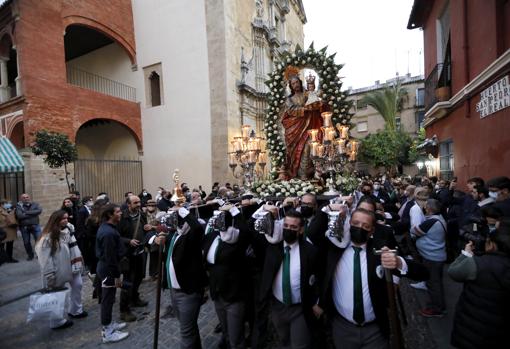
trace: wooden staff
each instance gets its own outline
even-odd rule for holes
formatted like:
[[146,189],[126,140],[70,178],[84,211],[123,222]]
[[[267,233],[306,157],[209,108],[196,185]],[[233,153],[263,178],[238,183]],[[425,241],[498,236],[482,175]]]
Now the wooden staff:
[[[161,288],[162,281],[163,265],[163,245],[160,241],[158,252],[158,270],[156,296],[155,324],[153,344],[153,348],[156,349],[158,348],[159,324],[160,314]],[[161,236],[161,232],[158,236]]]
[[[390,347],[393,349],[401,349],[405,348],[403,338],[402,331],[398,314],[395,290],[393,282],[393,277],[390,269],[384,268],[384,273],[386,281],[387,291],[388,296],[389,310],[388,315],[389,315],[391,335],[390,338]],[[395,253],[398,251],[394,250],[383,251],[381,250],[374,250],[375,255],[380,255],[384,252],[390,252]]]

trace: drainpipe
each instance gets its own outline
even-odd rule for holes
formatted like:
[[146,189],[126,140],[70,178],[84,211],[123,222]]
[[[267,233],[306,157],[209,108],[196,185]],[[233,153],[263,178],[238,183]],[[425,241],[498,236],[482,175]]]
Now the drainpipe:
[[[467,0],[463,0],[463,48],[465,67],[465,72],[464,87],[470,82],[470,74],[469,69],[470,65],[469,58],[469,45],[468,22],[468,15],[467,6],[468,2]],[[465,104],[466,108],[465,114],[466,118],[470,118],[470,113],[471,97],[467,96],[466,102]]]

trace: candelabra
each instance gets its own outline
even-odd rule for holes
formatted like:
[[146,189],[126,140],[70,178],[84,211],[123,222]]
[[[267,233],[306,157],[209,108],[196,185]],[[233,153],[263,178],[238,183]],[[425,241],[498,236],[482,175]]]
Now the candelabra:
[[[328,190],[324,195],[336,195],[340,194],[334,189],[334,174],[340,171],[350,162],[355,162],[357,155],[359,146],[359,142],[349,138],[349,127],[338,123],[333,128],[331,118],[333,113],[324,111],[321,115],[323,119],[323,125],[320,130],[316,129],[309,130],[310,140],[310,155],[316,170],[320,173],[328,172],[331,178]],[[319,138],[319,131],[323,137]]]
[[[257,137],[253,130],[250,132],[251,125],[243,125],[241,129],[243,135],[235,137],[230,143],[232,151],[228,153],[229,159],[229,167],[231,168],[233,176],[238,179],[242,177],[243,185],[245,190],[244,195],[256,195],[251,191],[254,179],[264,176],[265,167],[267,163],[267,156],[265,152],[262,152],[262,144],[263,138]],[[237,166],[240,166],[240,171],[236,173]],[[258,164],[259,170],[256,169]]]

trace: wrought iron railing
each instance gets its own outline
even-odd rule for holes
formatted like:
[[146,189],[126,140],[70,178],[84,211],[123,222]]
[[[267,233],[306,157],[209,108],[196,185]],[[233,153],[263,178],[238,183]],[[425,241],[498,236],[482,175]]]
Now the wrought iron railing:
[[451,87],[451,62],[447,62],[445,63],[441,63],[436,65],[429,75],[425,81],[425,111],[428,111],[432,106],[438,102],[438,99],[436,95],[436,89],[443,87]]
[[135,88],[110,79],[88,72],[82,70],[74,67],[68,66],[67,69],[67,82],[73,85],[77,86],[115,97],[134,102],[136,102],[136,90]]

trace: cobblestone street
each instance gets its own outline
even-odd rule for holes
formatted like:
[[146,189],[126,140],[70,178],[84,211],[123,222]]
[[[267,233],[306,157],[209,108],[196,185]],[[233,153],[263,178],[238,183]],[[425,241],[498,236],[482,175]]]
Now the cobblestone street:
[[[0,267],[0,348],[32,349],[37,348],[95,348],[99,347],[118,348],[149,348],[153,345],[155,302],[156,296],[155,287],[157,282],[143,281],[141,288],[141,295],[150,302],[147,308],[133,308],[133,312],[138,316],[138,321],[128,324],[129,338],[118,343],[102,345],[100,333],[100,310],[96,300],[91,297],[92,292],[91,281],[84,276],[83,298],[84,308],[89,314],[88,318],[73,320],[74,324],[71,328],[59,331],[50,330],[48,323],[25,323],[29,301],[28,295],[40,289],[40,277],[39,266],[36,261],[25,261],[25,254],[20,238],[15,243],[15,257],[21,261],[15,264],[5,264]],[[448,280],[446,275],[445,282],[448,315],[442,319],[426,319],[418,314],[418,309],[425,304],[427,298],[425,291],[417,291],[409,287],[407,280],[403,279],[401,283],[401,291],[409,325],[403,329],[408,349],[448,349],[454,307],[460,291],[460,285]],[[160,348],[179,348],[179,329],[177,319],[165,317],[165,310],[170,301],[168,292],[162,292],[162,298],[159,341]],[[203,349],[215,349],[221,336],[213,331],[218,322],[212,302],[210,300],[202,306],[199,321]],[[119,320],[118,291],[117,300],[114,306],[114,319]],[[274,348],[274,344],[267,347]]]

